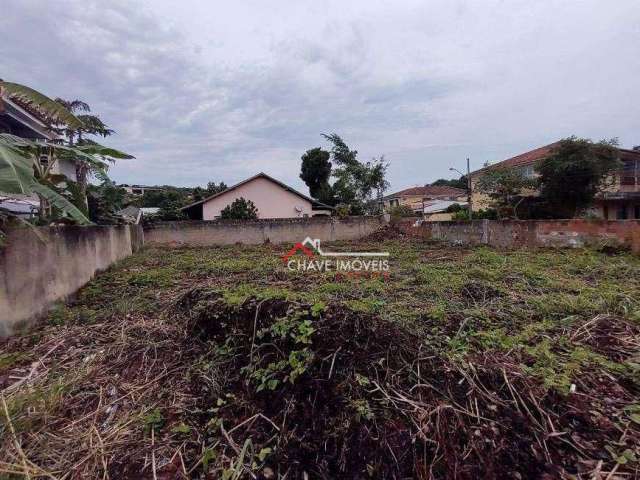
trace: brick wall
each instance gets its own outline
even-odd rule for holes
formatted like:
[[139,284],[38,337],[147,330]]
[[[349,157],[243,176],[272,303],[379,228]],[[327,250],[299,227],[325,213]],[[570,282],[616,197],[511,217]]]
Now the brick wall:
[[470,222],[428,222],[414,228],[410,222],[400,222],[400,228],[409,235],[442,240],[457,244],[464,244],[468,245],[483,244],[504,248],[533,247],[560,247],[611,246],[628,248],[640,255],[640,220],[614,220],[616,221],[571,219],[572,220],[548,220],[526,221],[507,220],[503,221],[481,220]]

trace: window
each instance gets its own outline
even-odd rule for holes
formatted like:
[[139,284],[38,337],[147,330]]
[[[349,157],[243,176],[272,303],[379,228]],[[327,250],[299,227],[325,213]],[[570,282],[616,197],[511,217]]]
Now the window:
[[521,174],[527,178],[534,178],[536,175],[535,170],[533,165],[525,165],[527,166],[520,167],[519,170]]
[[609,210],[608,205],[604,205],[603,208],[603,216],[605,220],[608,220],[609,218]]
[[635,205],[634,210],[634,218],[636,219],[640,219],[640,205]]
[[627,207],[626,205],[620,205],[617,210],[617,219],[620,220],[625,220],[628,218]]

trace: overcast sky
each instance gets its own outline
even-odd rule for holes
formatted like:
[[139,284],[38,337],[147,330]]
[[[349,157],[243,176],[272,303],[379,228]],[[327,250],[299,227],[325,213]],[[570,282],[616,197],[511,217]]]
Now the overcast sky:
[[232,184],[263,170],[299,189],[300,156],[306,149],[326,145],[319,134],[335,132],[360,153],[361,161],[382,155],[390,161],[389,177],[393,191],[450,176],[449,166],[463,170],[468,155],[474,169],[573,134],[594,139],[618,137],[623,147],[640,143],[640,0],[439,1],[419,0],[287,0],[181,1],[2,0],[0,19],[0,78],[31,86],[50,96],[84,99],[118,133],[104,142],[135,155],[137,160],[121,161],[110,172],[119,183],[204,185],[211,180]]

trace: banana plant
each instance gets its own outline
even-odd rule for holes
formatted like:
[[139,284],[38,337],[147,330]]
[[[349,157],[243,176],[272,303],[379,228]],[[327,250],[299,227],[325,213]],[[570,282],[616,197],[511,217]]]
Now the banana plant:
[[[54,207],[72,219],[81,224],[91,224],[89,220],[77,207],[46,183],[52,183],[59,179],[50,176],[51,169],[57,158],[56,153],[62,151],[85,157],[89,160],[96,161],[92,155],[70,147],[59,145],[49,142],[30,140],[8,134],[0,134],[0,191],[13,194],[30,195],[36,194],[40,198],[41,204],[41,214],[46,208]],[[41,164],[40,159],[45,151],[50,160],[46,167]]]
[[83,125],[82,121],[74,115],[63,105],[57,102],[29,87],[15,83],[7,82],[0,80],[0,113],[4,112],[4,105],[2,97],[5,96],[15,101],[28,109],[35,110],[42,116],[46,123],[64,124],[73,129],[80,129]]
[[[53,168],[58,159],[65,158],[76,164],[76,174],[84,204],[86,208],[86,190],[88,177],[92,174],[98,177],[105,177],[109,164],[116,159],[129,159],[134,157],[118,150],[106,147],[82,137],[82,132],[106,136],[114,132],[93,115],[74,115],[73,111],[90,111],[89,105],[79,100],[67,101],[60,99],[53,100],[27,86],[0,80],[0,114],[4,111],[3,97],[8,98],[29,110],[34,111],[48,125],[53,132],[62,133],[68,136],[67,146],[62,142],[34,141],[2,133],[0,141],[0,190],[8,193],[37,194],[41,204],[41,216],[53,206],[81,224],[89,222],[84,213],[56,191],[63,182],[69,185],[67,177],[53,173]],[[44,155],[48,161],[43,164],[39,161]],[[74,145],[74,135],[77,139]]]

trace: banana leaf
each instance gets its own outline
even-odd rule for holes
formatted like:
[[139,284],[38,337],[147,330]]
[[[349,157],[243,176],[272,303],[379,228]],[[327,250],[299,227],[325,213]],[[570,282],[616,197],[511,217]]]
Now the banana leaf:
[[34,183],[31,187],[32,191],[42,196],[53,206],[65,213],[75,221],[81,224],[91,224],[91,222],[79,209],[63,196],[46,186],[39,183]]
[[39,113],[48,121],[59,124],[64,124],[73,129],[78,129],[82,127],[82,122],[61,104],[53,100],[31,88],[23,85],[8,82],[0,81],[0,89],[8,98],[17,100],[19,102],[26,105]]

